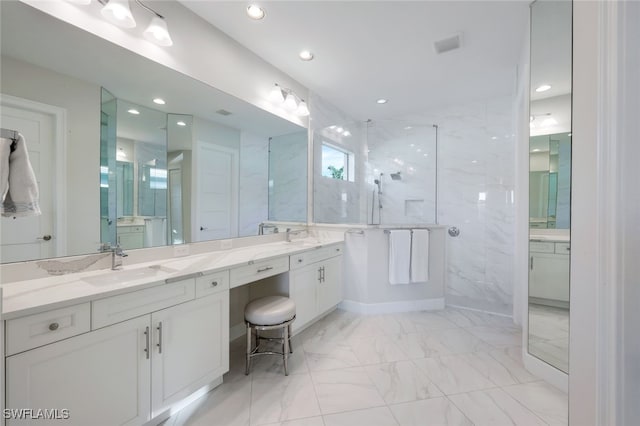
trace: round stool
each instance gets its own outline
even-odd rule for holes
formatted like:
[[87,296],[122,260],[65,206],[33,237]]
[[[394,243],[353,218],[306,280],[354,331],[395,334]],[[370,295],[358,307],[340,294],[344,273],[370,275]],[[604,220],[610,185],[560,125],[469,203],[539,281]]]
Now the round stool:
[[[260,355],[282,355],[285,375],[288,375],[288,356],[292,351],[290,340],[291,338],[291,323],[295,320],[296,314],[296,310],[295,303],[291,299],[281,296],[268,296],[253,301],[246,305],[245,310],[245,320],[247,331],[246,369],[245,374],[248,375],[250,371],[251,361],[252,357]],[[282,341],[282,352],[277,352],[265,350],[260,350],[260,340],[275,341]],[[282,329],[282,338],[267,338],[259,336],[259,331],[266,330]],[[254,349],[252,343],[252,329],[256,329],[256,344]]]

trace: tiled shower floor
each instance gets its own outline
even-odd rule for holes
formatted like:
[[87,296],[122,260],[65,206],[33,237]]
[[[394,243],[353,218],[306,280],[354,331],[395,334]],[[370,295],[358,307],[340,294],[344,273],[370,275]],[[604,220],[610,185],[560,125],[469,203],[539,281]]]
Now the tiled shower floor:
[[290,360],[290,376],[283,376],[280,357],[264,356],[256,359],[250,376],[244,376],[244,339],[239,339],[231,344],[230,372],[224,376],[223,384],[166,421],[163,426],[202,425],[212,426],[261,425],[304,426],[349,426],[514,425],[567,425],[567,395],[533,376],[524,369],[521,360],[521,331],[506,318],[469,311],[448,308],[439,312],[417,312],[388,315],[364,316],[337,310],[293,339],[294,353]]

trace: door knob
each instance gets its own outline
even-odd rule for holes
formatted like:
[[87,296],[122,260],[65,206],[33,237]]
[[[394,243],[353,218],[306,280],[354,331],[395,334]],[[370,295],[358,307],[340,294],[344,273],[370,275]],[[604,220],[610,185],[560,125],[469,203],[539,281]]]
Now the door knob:
[[50,241],[52,238],[52,236],[50,235],[45,235],[41,237],[37,237],[38,240]]

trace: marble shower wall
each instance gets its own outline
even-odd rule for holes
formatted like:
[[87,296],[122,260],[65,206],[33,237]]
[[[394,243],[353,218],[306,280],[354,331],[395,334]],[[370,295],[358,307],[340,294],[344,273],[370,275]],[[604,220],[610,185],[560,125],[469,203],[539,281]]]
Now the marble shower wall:
[[439,132],[439,208],[438,215],[440,223],[458,227],[461,235],[456,238],[448,238],[448,280],[446,298],[448,304],[457,305],[509,315],[512,314],[514,285],[513,278],[515,219],[514,193],[515,181],[515,137],[512,130],[512,97],[507,97],[443,109],[438,115]]
[[268,178],[269,203],[268,208],[268,219],[272,221],[299,222],[307,222],[307,190],[308,138],[307,130],[302,131],[276,137],[272,137],[269,143]]
[[[318,223],[366,223],[367,217],[367,206],[366,163],[367,159],[366,138],[366,129],[363,123],[354,120],[314,93],[310,93],[309,106],[312,113],[309,130],[313,141],[313,222]],[[353,154],[353,180],[340,180],[322,176],[323,167],[322,162],[322,143],[327,143],[336,148]]]

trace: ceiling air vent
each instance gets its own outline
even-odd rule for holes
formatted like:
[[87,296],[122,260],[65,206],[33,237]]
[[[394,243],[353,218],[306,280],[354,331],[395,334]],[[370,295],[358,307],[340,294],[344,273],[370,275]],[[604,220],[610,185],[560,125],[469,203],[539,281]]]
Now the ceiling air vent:
[[232,113],[224,109],[220,109],[216,111],[216,113],[224,116],[228,116],[232,114]]
[[456,34],[456,35],[436,41],[434,43],[434,48],[436,53],[440,54],[460,48],[461,42],[461,34]]

